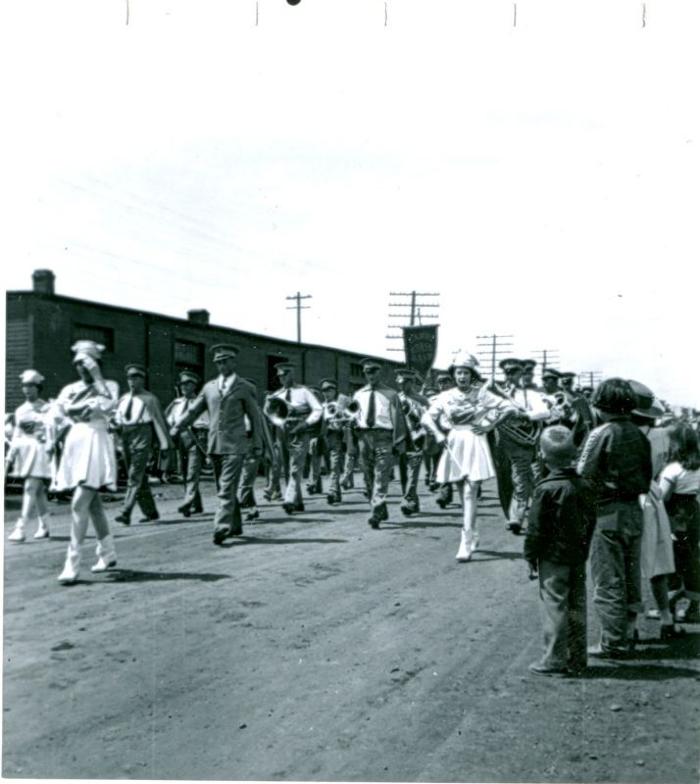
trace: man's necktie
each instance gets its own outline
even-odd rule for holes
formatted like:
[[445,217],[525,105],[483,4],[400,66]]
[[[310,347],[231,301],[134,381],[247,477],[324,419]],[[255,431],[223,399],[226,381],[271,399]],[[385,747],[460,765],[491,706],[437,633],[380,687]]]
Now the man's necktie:
[[128,424],[131,420],[133,405],[133,395],[130,395],[126,410],[125,411],[125,418]]
[[370,392],[367,415],[366,418],[366,424],[367,428],[373,428],[375,425],[376,414],[376,410],[375,391],[371,390]]
[[286,402],[291,403],[292,397],[291,388],[287,388],[284,398],[285,398]]

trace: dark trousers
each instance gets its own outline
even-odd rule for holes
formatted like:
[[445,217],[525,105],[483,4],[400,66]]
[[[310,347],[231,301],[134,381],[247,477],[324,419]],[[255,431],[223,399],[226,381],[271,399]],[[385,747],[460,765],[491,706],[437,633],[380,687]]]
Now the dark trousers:
[[544,649],[541,665],[548,668],[560,669],[568,667],[572,670],[579,671],[586,667],[587,661],[586,632],[586,569],[585,562],[574,565],[558,564],[541,559],[538,566],[540,595],[543,625]]
[[195,429],[185,437],[181,436],[178,448],[180,455],[185,494],[183,506],[187,506],[195,511],[202,511],[203,507],[199,485],[202,468],[204,464],[207,445],[207,429]]
[[122,508],[122,514],[128,517],[137,503],[146,517],[154,517],[158,512],[148,483],[147,468],[151,456],[153,436],[153,426],[149,423],[124,427],[121,431],[121,437],[124,457],[127,468],[127,489]]
[[420,509],[419,499],[417,490],[421,465],[423,461],[423,450],[413,450],[400,454],[398,460],[399,472],[403,498],[402,506],[414,512],[418,512]]

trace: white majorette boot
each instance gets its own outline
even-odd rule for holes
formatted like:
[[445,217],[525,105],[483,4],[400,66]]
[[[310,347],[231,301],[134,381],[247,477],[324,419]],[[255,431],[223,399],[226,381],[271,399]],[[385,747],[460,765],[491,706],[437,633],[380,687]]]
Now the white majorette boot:
[[455,559],[460,562],[466,562],[470,560],[472,552],[471,545],[471,538],[467,531],[463,529],[461,531],[461,539],[458,552]]
[[25,522],[23,518],[19,518],[16,523],[14,528],[11,534],[9,535],[8,540],[12,542],[20,543],[25,541]]
[[70,543],[69,545],[63,570],[57,579],[60,583],[65,585],[74,583],[77,579],[79,571],[80,559],[80,551],[76,549],[75,551]]
[[93,573],[98,573],[106,571],[117,566],[117,558],[114,543],[113,536],[110,534],[97,541],[96,554],[98,558],[97,562],[90,568]]
[[34,535],[33,539],[46,539],[50,538],[50,534],[48,526],[44,518],[45,517],[38,517],[39,522],[37,530]]

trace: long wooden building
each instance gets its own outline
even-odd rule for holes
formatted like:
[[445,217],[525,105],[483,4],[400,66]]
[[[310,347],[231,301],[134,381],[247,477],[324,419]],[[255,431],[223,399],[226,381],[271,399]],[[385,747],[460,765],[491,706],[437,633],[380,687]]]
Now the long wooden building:
[[[70,347],[77,339],[92,339],[106,346],[103,371],[106,377],[117,380],[125,388],[124,365],[129,362],[143,363],[149,370],[148,387],[166,404],[174,395],[178,373],[184,369],[194,370],[205,380],[216,375],[209,348],[218,343],[231,342],[240,348],[238,372],[256,383],[262,400],[265,392],[279,387],[273,367],[282,360],[294,362],[298,368],[298,380],[312,385],[326,377],[335,378],[342,392],[355,390],[364,384],[360,362],[363,355],[339,348],[296,342],[211,324],[207,310],[190,310],[184,319],[55,294],[55,276],[51,270],[38,270],[33,273],[33,290],[7,292],[6,325],[6,411],[11,411],[23,401],[18,376],[26,368],[36,368],[47,379],[41,396],[54,398],[63,385],[75,380]],[[376,357],[383,367],[386,383],[393,384],[393,371],[400,363]]]

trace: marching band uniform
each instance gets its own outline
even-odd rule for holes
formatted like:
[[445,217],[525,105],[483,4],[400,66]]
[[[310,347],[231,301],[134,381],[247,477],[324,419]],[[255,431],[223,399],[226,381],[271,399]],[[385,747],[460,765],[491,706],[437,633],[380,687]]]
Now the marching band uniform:
[[[221,545],[227,537],[242,535],[242,523],[237,493],[244,460],[250,450],[260,454],[263,447],[261,416],[253,387],[235,373],[235,360],[239,350],[232,345],[220,344],[212,347],[213,360],[221,373],[215,378],[206,383],[188,412],[171,430],[171,435],[176,435],[194,422],[206,410],[209,414],[210,422],[208,450],[214,468],[219,506],[215,514],[213,540],[215,545]],[[246,415],[251,425],[251,436],[246,433]]]
[[[321,416],[317,422],[309,428],[309,436],[308,469],[311,479],[306,487],[308,494],[323,494],[323,488],[321,474],[322,466],[322,462],[325,458],[325,447],[322,435],[322,428],[323,416]],[[313,386],[308,388],[319,402],[322,398],[320,387]]]
[[23,372],[19,377],[26,399],[14,412],[14,427],[6,462],[6,472],[23,479],[23,495],[21,513],[9,538],[13,542],[23,542],[25,538],[25,526],[35,510],[38,521],[38,527],[34,535],[35,539],[49,538],[48,519],[49,511],[45,487],[46,481],[51,479],[52,474],[50,452],[53,447],[53,429],[50,422],[50,405],[37,396],[45,378],[35,370],[30,369]]
[[[433,399],[428,410],[423,416],[422,421],[434,434],[437,440],[446,442],[437,473],[438,482],[458,482],[462,484],[463,494],[464,519],[459,550],[456,557],[460,561],[468,561],[478,545],[478,534],[476,524],[479,489],[482,481],[495,476],[495,470],[485,433],[516,408],[512,402],[491,392],[477,370],[478,360],[470,353],[460,352],[453,359],[453,372],[464,368],[471,372],[466,385],[458,386],[443,392]],[[446,438],[438,424],[440,421],[449,429]]]
[[573,389],[573,382],[576,375],[572,372],[564,372],[560,374],[561,383],[561,387],[566,399],[566,401],[573,410],[573,421],[572,425],[574,442],[577,447],[581,447],[588,434],[595,426],[593,412],[587,399]]
[[269,397],[268,401],[280,399],[287,404],[290,414],[281,433],[281,440],[288,453],[288,475],[282,507],[286,513],[290,515],[297,511],[304,511],[301,483],[305,461],[309,445],[309,428],[321,419],[322,408],[320,403],[307,387],[294,383],[293,376],[294,366],[289,363],[281,363],[275,366],[279,378],[283,378],[283,386]]
[[349,426],[345,428],[345,464],[341,478],[341,485],[342,489],[349,490],[354,488],[354,472],[359,450],[358,436],[355,427]]
[[405,417],[408,433],[405,452],[400,454],[398,460],[403,499],[400,508],[403,515],[408,516],[420,512],[420,505],[418,493],[418,485],[420,469],[423,459],[426,432],[421,423],[422,416],[429,407],[428,399],[414,390],[413,384],[420,381],[420,375],[415,371],[405,368],[396,370],[396,378],[400,388],[398,395],[400,404]]
[[[534,487],[533,463],[535,462],[537,449],[536,442],[526,444],[515,439],[511,433],[500,431],[500,446],[510,462],[513,493],[509,509],[507,528],[516,534],[521,533]],[[506,390],[521,415],[532,423],[538,424],[547,420],[550,414],[547,405],[533,384],[524,384],[511,385]],[[534,360],[528,360],[520,363],[522,367],[534,367]]]
[[[202,468],[205,462],[209,427],[209,414],[206,410],[192,422],[191,426],[181,431],[175,440],[180,460],[185,493],[183,502],[177,510],[186,517],[203,512],[203,506],[199,485]],[[173,400],[166,409],[165,417],[170,429],[188,413],[196,399],[196,389],[200,382],[199,376],[192,371],[184,370],[179,375],[179,380],[181,395]]]
[[388,485],[392,475],[394,464],[394,451],[400,453],[404,451],[407,432],[405,421],[396,391],[380,383],[378,375],[381,367],[374,359],[364,359],[360,362],[369,384],[354,393],[353,398],[359,406],[357,417],[361,465],[365,476],[365,485],[367,492],[371,494],[370,500],[372,512],[368,522],[373,529],[379,528],[379,523],[388,519],[386,500]]
[[115,423],[119,430],[128,474],[127,481],[127,489],[120,514],[114,520],[129,526],[131,513],[137,503],[145,516],[141,521],[158,520],[159,516],[149,483],[147,473],[148,464],[152,454],[154,433],[162,450],[172,449],[172,442],[168,433],[168,427],[157,397],[142,387],[147,373],[142,365],[132,363],[125,366],[126,379],[137,386],[119,399],[114,418]]
[[324,397],[322,420],[322,435],[321,439],[328,454],[330,462],[329,487],[327,502],[331,505],[339,503],[342,499],[341,484],[341,472],[343,465],[343,452],[345,433],[348,424],[346,416],[343,412],[351,399],[347,396],[338,394],[336,382],[332,379],[324,379],[321,383],[321,391]]
[[[258,520],[260,516],[255,497],[254,485],[263,455],[251,448],[245,457],[242,469],[238,494],[240,508],[249,510],[245,517],[246,521]],[[264,447],[263,452],[270,456],[273,450],[272,437],[269,431],[266,419],[261,416],[260,421]],[[244,415],[246,430],[247,439],[253,439],[253,430],[249,417]],[[257,400],[257,385],[251,378],[244,379],[253,387]]]
[[117,558],[108,520],[98,491],[103,487],[117,491],[117,468],[114,444],[108,429],[109,418],[117,403],[119,389],[116,382],[103,379],[98,362],[105,347],[90,340],[80,340],[73,345],[74,357],[73,362],[81,378],[63,388],[56,399],[54,427],[60,428],[69,427],[53,486],[56,491],[73,490],[71,505],[72,518],[70,541],[63,570],[57,579],[63,584],[71,584],[77,580],[81,557],[80,548],[86,534],[89,520],[93,523],[98,541],[96,549],[98,560],[92,568],[92,572],[103,572],[117,565]]

